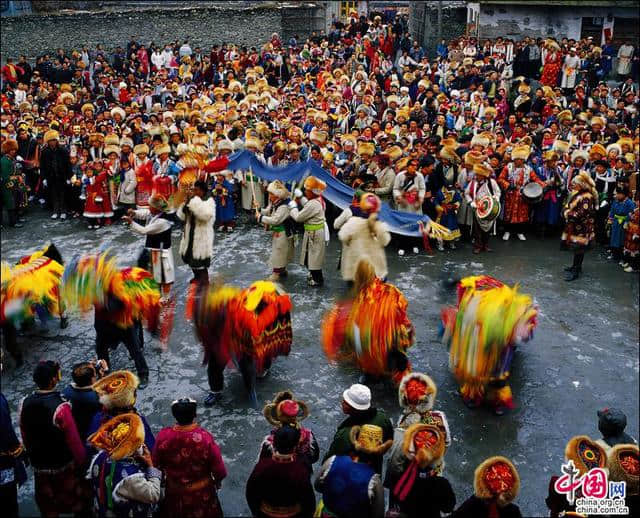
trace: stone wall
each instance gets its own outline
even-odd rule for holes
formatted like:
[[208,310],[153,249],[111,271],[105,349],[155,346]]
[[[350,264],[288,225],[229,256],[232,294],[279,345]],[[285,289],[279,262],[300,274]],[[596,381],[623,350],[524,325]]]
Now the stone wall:
[[59,46],[67,50],[76,49],[86,45],[93,49],[99,43],[107,50],[126,45],[132,35],[141,43],[153,42],[163,44],[169,41],[189,39],[192,47],[200,46],[207,50],[215,43],[231,42],[242,45],[257,46],[269,40],[274,31],[287,38],[297,33],[303,39],[313,30],[322,30],[324,26],[324,11],[322,7],[307,6],[303,7],[280,8],[265,3],[258,7],[245,9],[224,9],[215,7],[180,9],[154,9],[53,14],[3,18],[0,45],[3,62],[8,56],[16,57],[21,53],[33,58],[46,52],[54,52]]
[[[423,46],[431,57],[435,56],[438,42],[437,37],[437,25],[438,21],[437,6],[437,2],[411,2],[409,10],[409,26],[412,36],[418,40]],[[464,35],[466,28],[467,10],[464,2],[459,1],[457,2],[443,2],[442,17],[442,37],[447,41]]]

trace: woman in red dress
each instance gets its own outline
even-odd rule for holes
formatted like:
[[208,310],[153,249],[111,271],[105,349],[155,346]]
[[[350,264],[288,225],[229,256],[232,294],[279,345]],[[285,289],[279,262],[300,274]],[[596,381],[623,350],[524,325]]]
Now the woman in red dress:
[[88,163],[83,181],[86,187],[86,198],[83,216],[86,218],[89,229],[98,229],[104,221],[109,221],[109,218],[113,217],[113,212],[110,201],[107,173],[103,169],[103,165],[101,159]]
[[212,435],[195,422],[196,412],[196,402],[188,397],[173,402],[171,406],[172,413],[177,421],[176,425],[162,429],[157,436],[152,455],[154,466],[164,471],[166,482],[165,497],[161,504],[159,517],[221,518],[223,514],[217,495],[217,491],[227,474],[220,450]]
[[546,54],[544,58],[544,63],[543,70],[540,81],[544,86],[556,86],[558,83],[559,74],[561,69],[561,65],[563,58],[559,45],[553,40],[548,40],[546,44]]

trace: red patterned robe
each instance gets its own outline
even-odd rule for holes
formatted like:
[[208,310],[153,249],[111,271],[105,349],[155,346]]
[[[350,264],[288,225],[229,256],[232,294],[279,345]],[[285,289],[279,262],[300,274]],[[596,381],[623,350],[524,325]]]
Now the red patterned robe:
[[589,191],[585,190],[572,193],[567,201],[563,214],[566,224],[561,239],[565,244],[571,248],[583,249],[589,246],[595,238],[595,217],[597,205],[597,201]]
[[505,193],[505,202],[504,219],[505,223],[516,224],[529,222],[530,205],[526,201],[521,192],[522,187],[531,181],[544,185],[539,179],[531,167],[525,164],[522,168],[517,168],[511,163],[504,167],[498,179],[499,186]]
[[159,517],[220,518],[224,515],[217,496],[217,489],[227,474],[220,450],[213,437],[208,431],[194,423],[186,426],[177,425],[162,429],[157,436],[152,455],[154,466],[165,472],[166,488],[165,497],[161,504]]

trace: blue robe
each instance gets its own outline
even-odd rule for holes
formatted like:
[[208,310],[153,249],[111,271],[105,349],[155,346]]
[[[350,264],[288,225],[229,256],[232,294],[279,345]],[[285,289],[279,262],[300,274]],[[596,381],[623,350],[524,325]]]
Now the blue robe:
[[[544,193],[543,200],[534,207],[534,222],[538,224],[546,224],[554,227],[560,223],[561,195],[561,184],[559,183],[557,187],[552,186]],[[536,169],[536,173],[541,180],[545,182],[552,178],[556,172],[543,166]],[[562,173],[558,168],[557,173],[557,177],[562,179]]]
[[622,202],[615,200],[612,202],[609,214],[609,218],[613,220],[612,222],[610,240],[610,247],[615,248],[622,248],[623,244],[624,244],[625,232],[623,227],[629,216],[635,209],[635,203],[628,197]]
[[[235,208],[233,200],[233,193],[235,190],[235,185],[225,179],[221,184],[217,183],[213,185],[213,192],[216,205],[216,223],[219,224],[233,222],[236,216]],[[217,188],[222,185],[222,192],[218,193]]]
[[[440,217],[439,223],[446,227],[448,229],[452,231],[458,230],[458,221],[456,211],[450,211],[445,214],[444,212]],[[460,195],[456,190],[449,202],[445,202],[445,197],[444,188],[437,192],[435,196],[436,206],[440,206],[444,203],[457,204],[460,206],[462,200]],[[459,232],[454,232],[454,236],[459,237]]]

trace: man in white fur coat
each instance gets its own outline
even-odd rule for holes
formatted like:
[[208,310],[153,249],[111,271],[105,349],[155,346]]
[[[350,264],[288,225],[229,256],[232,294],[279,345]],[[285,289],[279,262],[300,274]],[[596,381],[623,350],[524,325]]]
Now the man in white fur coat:
[[360,210],[364,213],[363,217],[355,215],[350,217],[340,229],[338,236],[342,243],[341,271],[343,280],[353,282],[358,263],[363,259],[368,260],[372,265],[378,278],[385,280],[388,274],[386,257],[384,248],[390,241],[391,237],[387,225],[383,222],[377,220],[377,215],[381,207],[380,198],[373,193],[366,193],[361,196],[359,203]]
[[183,261],[191,267],[194,277],[192,281],[201,284],[209,284],[208,269],[210,265],[213,249],[215,214],[216,209],[214,199],[208,196],[206,182],[198,181],[194,183],[193,196],[179,207],[176,213],[179,219],[185,222],[179,250]]

